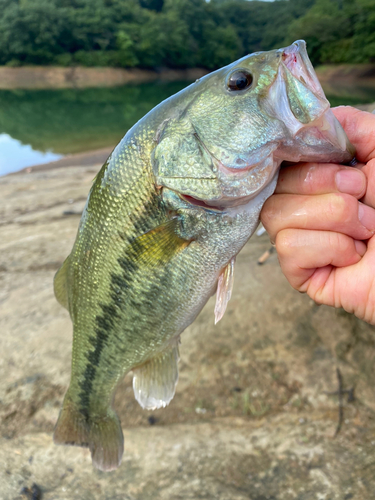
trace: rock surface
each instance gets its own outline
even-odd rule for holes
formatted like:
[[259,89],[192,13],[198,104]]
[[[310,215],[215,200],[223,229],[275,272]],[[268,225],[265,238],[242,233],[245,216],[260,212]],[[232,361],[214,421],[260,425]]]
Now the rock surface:
[[[124,428],[125,448],[123,463],[117,471],[106,473],[93,470],[87,449],[54,446],[52,432],[69,379],[72,330],[68,314],[54,299],[52,287],[53,275],[71,250],[84,201],[99,166],[54,169],[0,178],[0,500],[28,498],[48,500],[147,500],[151,499],[290,500],[369,500],[375,497],[375,329],[345,312],[317,305],[307,297],[292,290],[281,273],[275,253],[260,267],[256,260],[270,245],[267,235],[252,238],[237,259],[233,295],[223,320],[214,327],[213,297],[194,323],[182,335],[180,377],[176,395],[168,408],[151,413],[142,411],[133,398],[130,375],[118,387],[115,404]],[[343,395],[343,419],[341,431],[334,437],[339,417],[338,397],[326,393],[338,390],[337,367],[341,372],[345,389],[354,388],[354,400]]]

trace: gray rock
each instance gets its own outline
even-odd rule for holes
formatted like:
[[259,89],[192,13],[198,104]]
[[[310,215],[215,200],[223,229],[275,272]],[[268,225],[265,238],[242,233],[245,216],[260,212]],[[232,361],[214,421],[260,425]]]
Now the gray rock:
[[[233,295],[223,320],[214,327],[213,297],[196,320],[182,335],[180,377],[176,395],[168,408],[151,413],[143,411],[134,400],[129,375],[118,386],[115,403],[124,428],[125,448],[123,463],[117,471],[105,474],[93,469],[88,451],[80,448],[58,447],[52,443],[52,431],[69,379],[72,329],[68,314],[54,299],[52,287],[53,275],[70,251],[76,233],[80,212],[98,167],[64,168],[6,176],[0,179],[0,443],[0,499],[25,498],[36,484],[43,500],[101,499],[142,500],[154,499],[289,500],[368,500],[375,497],[375,329],[345,312],[317,305],[307,297],[292,290],[280,271],[275,253],[260,267],[256,260],[270,246],[268,236],[253,237],[237,259]],[[339,413],[337,397],[325,393],[337,390],[336,367],[341,371],[345,388],[355,387],[355,401],[349,403],[344,396],[344,419],[340,433],[334,438]]]

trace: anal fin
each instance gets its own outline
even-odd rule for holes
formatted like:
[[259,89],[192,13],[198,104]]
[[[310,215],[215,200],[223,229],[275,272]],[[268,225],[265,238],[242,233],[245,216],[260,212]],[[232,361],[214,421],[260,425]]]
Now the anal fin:
[[179,358],[178,343],[178,339],[174,339],[173,343],[165,350],[154,357],[138,368],[134,369],[133,384],[134,395],[141,407],[145,409],[152,410],[167,406],[174,397],[176,385],[178,380],[178,364]]
[[218,281],[216,296],[216,301],[214,313],[215,313],[215,324],[223,318],[227,305],[231,297],[234,279],[234,273],[235,257],[233,257],[227,265],[221,272],[219,276]]

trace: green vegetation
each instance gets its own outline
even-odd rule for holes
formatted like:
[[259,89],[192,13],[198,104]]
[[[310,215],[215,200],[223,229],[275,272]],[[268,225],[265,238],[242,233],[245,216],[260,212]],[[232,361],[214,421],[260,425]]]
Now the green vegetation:
[[31,64],[68,66],[72,65],[158,68],[162,67],[183,68],[199,66],[214,69],[248,53],[258,50],[267,50],[285,45],[299,38],[304,38],[308,43],[309,53],[314,64],[375,61],[375,0],[280,0],[271,2],[236,0],[0,0],[0,63],[12,66]]

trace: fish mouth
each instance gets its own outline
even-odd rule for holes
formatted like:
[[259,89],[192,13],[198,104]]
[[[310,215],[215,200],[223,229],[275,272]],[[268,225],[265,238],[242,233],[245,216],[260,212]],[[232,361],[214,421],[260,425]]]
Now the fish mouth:
[[187,195],[181,193],[177,193],[180,198],[187,203],[208,210],[222,213],[227,208],[226,206],[216,205],[212,205],[209,203],[203,200]]
[[309,58],[306,49],[306,42],[303,40],[298,40],[291,44],[290,46],[280,50],[281,54],[281,64],[288,69],[292,75],[296,78],[305,86],[311,90],[315,95],[320,97],[327,102],[324,92]]
[[287,130],[287,140],[282,141],[274,156],[282,157],[284,161],[323,161],[339,163],[350,163],[355,155],[355,148],[349,141],[339,122],[334,116],[307,54],[306,45],[303,40],[298,40],[288,47],[277,51],[280,61],[278,71],[264,104],[267,113],[282,122]]

